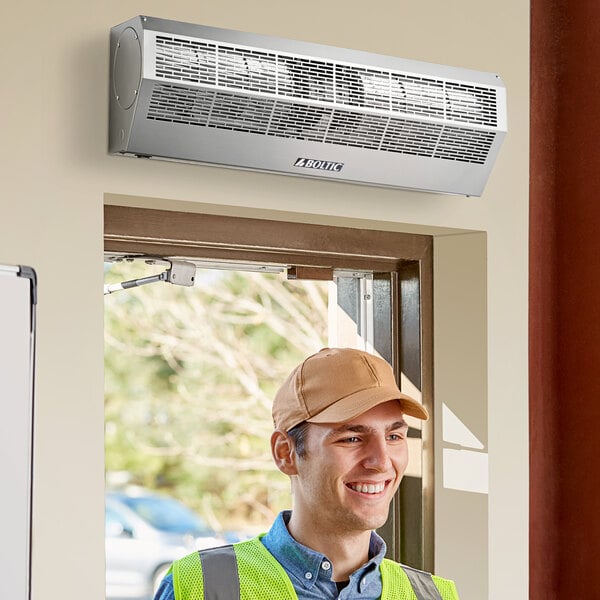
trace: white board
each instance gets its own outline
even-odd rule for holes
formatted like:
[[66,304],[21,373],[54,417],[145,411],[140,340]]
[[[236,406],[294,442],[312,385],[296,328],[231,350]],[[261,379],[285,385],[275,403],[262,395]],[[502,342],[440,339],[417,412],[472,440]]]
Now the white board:
[[0,581],[0,599],[30,600],[32,459],[33,431],[33,397],[35,334],[36,280],[35,272],[32,268],[0,265],[0,458],[2,469],[0,524],[0,561],[4,574]]

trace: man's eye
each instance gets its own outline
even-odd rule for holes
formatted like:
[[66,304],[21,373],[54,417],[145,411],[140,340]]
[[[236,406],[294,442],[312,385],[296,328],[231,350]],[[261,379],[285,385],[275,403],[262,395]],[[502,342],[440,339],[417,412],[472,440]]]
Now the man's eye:
[[360,438],[356,436],[352,436],[350,437],[345,438],[341,441],[343,441],[347,443],[356,443],[360,441]]
[[388,438],[391,441],[399,441],[403,440],[405,436],[403,434],[397,433],[393,433],[389,435]]

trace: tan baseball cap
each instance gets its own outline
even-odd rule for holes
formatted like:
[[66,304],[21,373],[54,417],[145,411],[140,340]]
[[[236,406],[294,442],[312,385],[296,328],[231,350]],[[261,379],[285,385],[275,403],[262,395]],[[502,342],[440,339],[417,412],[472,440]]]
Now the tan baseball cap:
[[381,358],[363,351],[349,348],[325,348],[310,356],[294,369],[275,395],[272,411],[275,428],[287,431],[303,421],[318,423],[341,423],[352,419],[377,405],[390,400],[398,400],[402,411],[408,415],[425,420],[430,417],[424,406],[399,390],[391,366]]

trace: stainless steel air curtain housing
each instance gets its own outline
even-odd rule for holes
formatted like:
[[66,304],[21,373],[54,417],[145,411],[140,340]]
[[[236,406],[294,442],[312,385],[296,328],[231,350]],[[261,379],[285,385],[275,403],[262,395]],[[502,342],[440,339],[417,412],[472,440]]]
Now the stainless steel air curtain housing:
[[505,88],[499,75],[351,50],[148,17],[138,16],[110,30],[110,153],[200,163],[374,185],[477,196],[482,193],[507,129]]

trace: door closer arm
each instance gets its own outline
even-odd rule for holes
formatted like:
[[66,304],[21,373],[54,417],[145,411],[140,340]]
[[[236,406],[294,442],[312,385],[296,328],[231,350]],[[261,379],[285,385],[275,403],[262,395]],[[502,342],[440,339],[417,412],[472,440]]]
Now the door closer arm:
[[164,281],[176,285],[185,286],[190,287],[194,285],[196,269],[196,265],[190,262],[165,259],[170,263],[169,268],[165,271],[156,275],[136,279],[114,284],[108,284],[104,285],[104,296],[120,290],[128,289],[160,281]]

